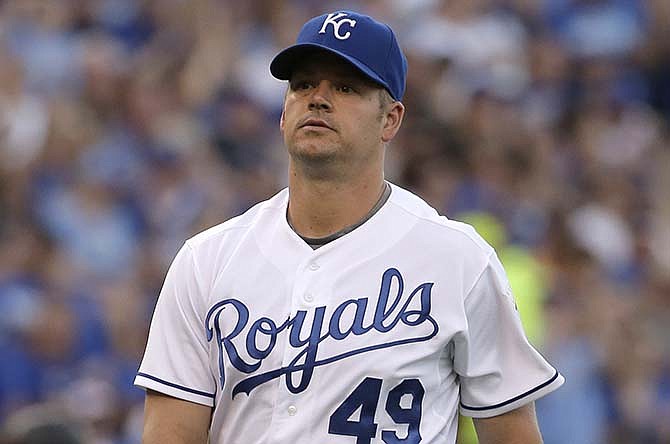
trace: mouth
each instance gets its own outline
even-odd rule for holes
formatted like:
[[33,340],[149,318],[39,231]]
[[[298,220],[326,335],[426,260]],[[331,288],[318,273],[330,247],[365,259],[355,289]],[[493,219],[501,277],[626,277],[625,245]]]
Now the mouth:
[[334,129],[325,121],[321,119],[314,118],[310,118],[302,122],[299,126],[299,128],[305,128],[309,129],[322,128],[332,130]]

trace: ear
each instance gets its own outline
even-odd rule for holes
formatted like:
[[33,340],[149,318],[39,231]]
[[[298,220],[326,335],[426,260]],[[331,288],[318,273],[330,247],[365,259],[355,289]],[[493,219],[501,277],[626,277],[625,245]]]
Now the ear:
[[397,101],[389,105],[390,108],[387,111],[384,117],[384,124],[382,130],[382,141],[386,143],[392,140],[395,136],[400,128],[405,112],[405,107],[401,102]]
[[282,106],[282,110],[280,118],[280,130],[283,134],[284,131],[285,123],[285,113],[284,106]]
[[283,134],[285,127],[285,116],[286,102],[290,87],[289,85],[286,90],[284,94],[284,99],[282,105],[282,110],[280,118],[280,130]]

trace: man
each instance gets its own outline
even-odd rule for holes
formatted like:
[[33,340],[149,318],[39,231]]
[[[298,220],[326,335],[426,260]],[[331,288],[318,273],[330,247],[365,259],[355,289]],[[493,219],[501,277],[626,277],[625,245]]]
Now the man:
[[364,15],[346,11],[318,16],[304,25],[295,45],[279,53],[271,63],[271,71],[278,79],[289,80],[280,126],[289,155],[289,187],[266,202],[187,241],[169,269],[153,318],[147,350],[135,383],[147,389],[144,443],[283,443],[455,443],[458,410],[473,417],[481,443],[541,443],[532,401],[562,385],[563,378],[526,342],[507,280],[494,251],[469,226],[443,218],[418,197],[383,180],[384,149],[400,128],[405,111],[401,101],[405,86],[406,60],[390,28]]

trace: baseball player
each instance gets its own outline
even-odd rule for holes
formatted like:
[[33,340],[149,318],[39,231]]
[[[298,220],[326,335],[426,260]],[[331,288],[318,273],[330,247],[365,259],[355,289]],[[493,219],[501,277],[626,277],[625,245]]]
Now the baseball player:
[[289,187],[237,217],[188,239],[173,261],[154,312],[146,352],[134,383],[147,389],[143,443],[289,444],[339,443],[440,444],[455,443],[458,411],[472,417],[481,443],[541,443],[532,401],[560,387],[564,378],[526,341],[505,273],[495,253],[470,226],[446,219],[415,195],[383,179],[384,149],[400,128],[405,112],[403,103],[407,62],[390,27],[352,11],[338,11],[310,19],[301,29],[296,44],[278,53],[269,67],[275,78],[289,81],[280,126],[289,156]]

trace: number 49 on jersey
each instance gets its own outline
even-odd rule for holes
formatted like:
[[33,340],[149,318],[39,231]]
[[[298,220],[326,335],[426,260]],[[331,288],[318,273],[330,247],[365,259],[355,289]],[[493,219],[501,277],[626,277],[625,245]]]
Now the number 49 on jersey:
[[[377,431],[377,425],[374,420],[381,393],[382,379],[368,377],[363,380],[332,414],[329,421],[329,433],[356,437],[356,444],[370,444]],[[394,422],[407,425],[407,433],[405,437],[399,437],[396,431],[383,430],[381,434],[382,441],[387,444],[417,444],[421,442],[420,427],[422,404],[425,391],[418,379],[406,379],[389,391],[386,401],[385,410]],[[408,407],[402,407],[401,400],[406,394],[412,399]],[[360,416],[358,420],[351,420],[352,415],[360,408]]]

